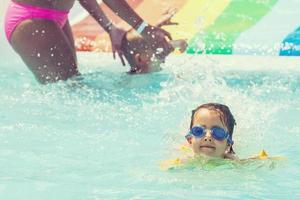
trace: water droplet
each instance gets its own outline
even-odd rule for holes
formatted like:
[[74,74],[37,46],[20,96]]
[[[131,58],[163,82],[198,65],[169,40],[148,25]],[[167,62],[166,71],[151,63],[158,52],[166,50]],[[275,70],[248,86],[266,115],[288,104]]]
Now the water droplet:
[[163,52],[163,48],[157,48],[156,50],[156,54],[161,54]]

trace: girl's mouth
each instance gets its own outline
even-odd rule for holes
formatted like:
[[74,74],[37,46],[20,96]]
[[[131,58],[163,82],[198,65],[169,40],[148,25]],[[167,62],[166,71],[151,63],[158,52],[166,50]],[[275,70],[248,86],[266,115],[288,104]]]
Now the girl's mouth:
[[212,150],[217,149],[213,146],[207,145],[202,145],[201,144],[200,149],[205,149],[203,148],[210,149],[214,149]]

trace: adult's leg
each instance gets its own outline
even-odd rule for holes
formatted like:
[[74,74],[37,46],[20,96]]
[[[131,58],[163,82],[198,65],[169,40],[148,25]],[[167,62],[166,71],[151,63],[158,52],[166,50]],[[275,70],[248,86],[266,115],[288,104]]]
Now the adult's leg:
[[69,40],[61,28],[53,21],[41,19],[31,19],[21,22],[16,28],[11,37],[11,44],[15,50],[21,57],[30,70],[31,70],[39,82],[43,83],[54,82],[61,80],[65,80],[71,77],[79,74],[78,71],[76,61],[73,50],[69,43]]
[[75,44],[73,35],[70,24],[69,25],[69,20],[67,20],[65,24],[65,25],[62,30],[63,30],[68,39],[71,49],[72,48],[75,60],[76,60],[76,65],[77,63],[77,58]]

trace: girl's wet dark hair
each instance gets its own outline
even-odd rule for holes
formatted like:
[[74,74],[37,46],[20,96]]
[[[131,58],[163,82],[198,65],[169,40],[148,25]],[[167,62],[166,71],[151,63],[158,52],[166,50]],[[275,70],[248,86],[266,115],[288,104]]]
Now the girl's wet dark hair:
[[[126,59],[130,66],[130,72],[134,72],[138,70],[138,67],[134,59],[134,55],[138,53],[145,53],[146,50],[150,48],[150,47],[144,38],[140,37],[136,37],[132,38],[129,40],[125,36],[122,41],[121,48]],[[129,32],[133,30],[128,31]]]
[[[203,104],[196,108],[197,109],[192,110],[192,113],[190,126],[190,130],[192,129],[194,120],[194,116],[197,111],[201,109],[204,109],[213,110],[219,113],[220,117],[220,119],[225,126],[227,127],[230,137],[232,138],[234,127],[236,124],[236,122],[228,106],[222,104],[216,103],[206,103],[208,104]],[[230,152],[230,153],[234,153],[232,146],[231,145]]]

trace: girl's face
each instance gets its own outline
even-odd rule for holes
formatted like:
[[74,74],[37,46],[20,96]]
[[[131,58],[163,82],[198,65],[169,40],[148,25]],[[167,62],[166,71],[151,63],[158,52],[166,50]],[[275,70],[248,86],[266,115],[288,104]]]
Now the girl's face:
[[224,129],[228,131],[226,126],[225,126],[221,120],[220,115],[217,111],[201,108],[194,115],[193,127],[199,125],[204,126],[202,127],[206,128],[204,136],[199,138],[197,137],[193,137],[190,144],[195,155],[204,155],[212,157],[223,157],[224,159],[225,153],[229,148],[230,147],[227,143],[227,140],[225,139],[221,141],[214,139],[211,134],[211,130],[210,129],[214,127],[219,127]]

